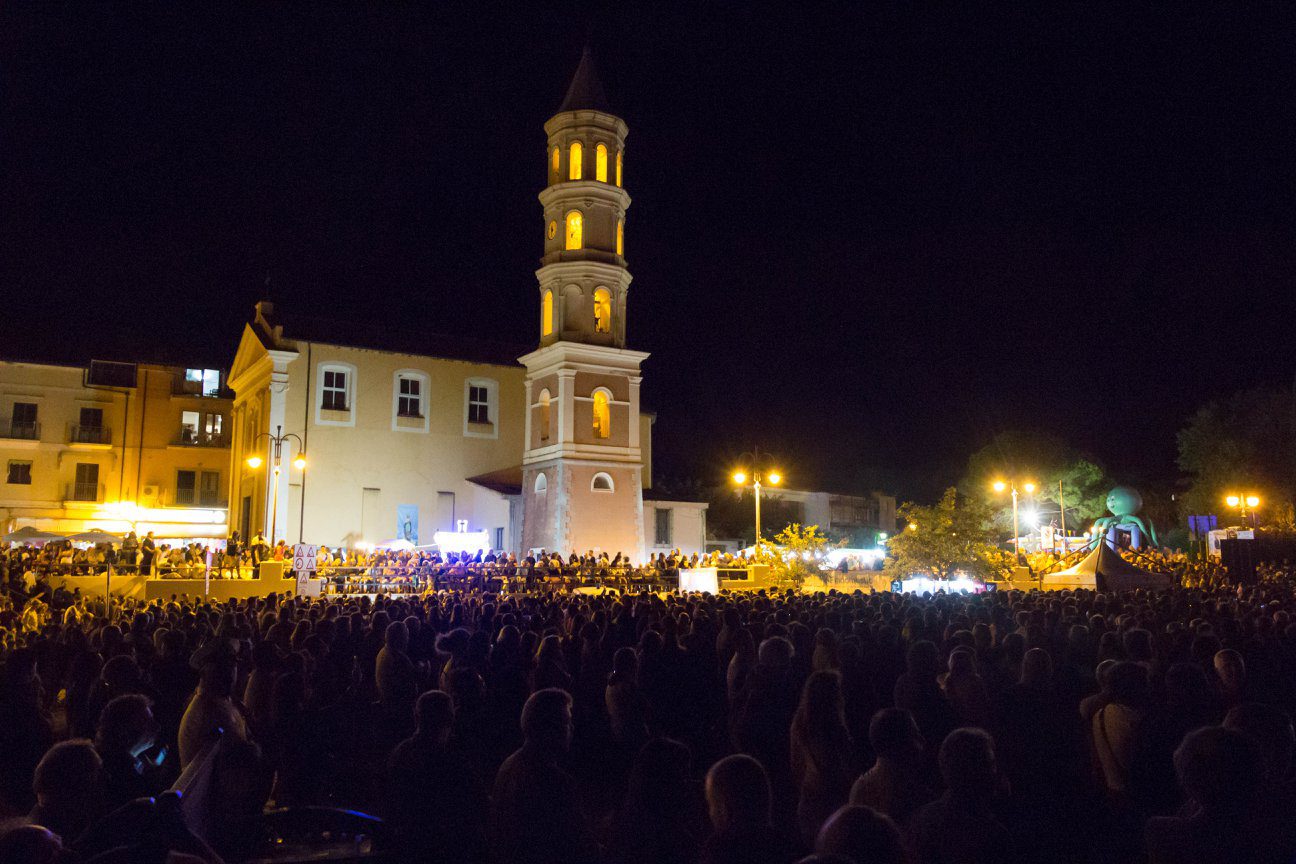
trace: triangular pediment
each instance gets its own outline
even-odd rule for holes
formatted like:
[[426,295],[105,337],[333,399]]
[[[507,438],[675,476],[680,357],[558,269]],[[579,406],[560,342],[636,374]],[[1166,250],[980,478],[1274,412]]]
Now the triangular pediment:
[[262,366],[268,369],[270,361],[269,352],[257,330],[249,324],[245,324],[236,354],[228,376],[229,386],[236,391],[240,390],[250,376],[254,376]]

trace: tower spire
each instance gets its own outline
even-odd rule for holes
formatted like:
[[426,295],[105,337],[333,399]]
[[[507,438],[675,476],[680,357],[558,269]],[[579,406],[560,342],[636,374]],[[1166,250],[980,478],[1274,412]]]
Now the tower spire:
[[580,110],[594,110],[606,113],[611,113],[603,86],[596,70],[591,49],[587,44],[583,50],[580,62],[568,87],[563,101],[557,113]]

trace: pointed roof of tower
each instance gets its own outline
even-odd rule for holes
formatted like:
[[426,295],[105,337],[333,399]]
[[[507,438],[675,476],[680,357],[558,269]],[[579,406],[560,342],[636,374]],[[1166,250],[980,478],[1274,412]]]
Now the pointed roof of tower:
[[580,110],[594,110],[606,113],[611,113],[602,83],[597,74],[590,47],[586,46],[583,51],[581,59],[557,113]]

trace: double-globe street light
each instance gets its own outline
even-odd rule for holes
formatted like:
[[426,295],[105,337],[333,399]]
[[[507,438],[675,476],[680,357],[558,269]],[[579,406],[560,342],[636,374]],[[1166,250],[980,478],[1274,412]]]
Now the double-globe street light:
[[[268,439],[270,444],[271,469],[273,474],[272,497],[272,517],[270,542],[272,546],[276,543],[277,515],[277,506],[279,486],[279,476],[281,471],[283,454],[283,444],[290,439],[296,440],[297,454],[292,463],[299,471],[304,470],[307,464],[304,443],[299,435],[292,433],[282,434],[282,425],[278,425],[275,433],[262,432],[255,436],[250,443],[253,447],[263,437]],[[254,470],[259,468],[263,463],[261,456],[254,454],[246,458],[246,464]]]
[[[997,480],[991,485],[995,492],[1000,493],[1007,489],[1011,490],[1013,521],[1013,540],[1015,556],[1017,563],[1021,563],[1018,505],[1019,495],[1016,480]],[[1028,495],[1033,495],[1036,489],[1035,484],[1031,481],[1025,481],[1022,485],[1022,490]]]
[[1229,507],[1240,511],[1240,517],[1245,521],[1249,521],[1254,529],[1256,521],[1256,510],[1261,502],[1259,497],[1253,493],[1245,494],[1231,494],[1226,497],[1226,502]]
[[783,479],[782,474],[773,466],[772,457],[768,454],[762,454],[757,448],[751,452],[741,454],[739,458],[739,467],[732,473],[731,478],[736,485],[745,488],[749,486],[754,490],[755,510],[755,543],[758,548],[761,541],[761,491],[764,485],[777,486]]

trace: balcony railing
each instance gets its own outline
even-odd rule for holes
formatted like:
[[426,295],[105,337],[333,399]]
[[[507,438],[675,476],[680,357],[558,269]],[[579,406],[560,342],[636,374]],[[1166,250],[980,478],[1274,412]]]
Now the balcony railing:
[[108,444],[112,442],[111,429],[101,426],[72,425],[70,429],[69,443],[92,444]]
[[84,502],[96,502],[102,499],[103,483],[74,482],[68,484],[65,488],[65,500]]
[[217,433],[196,432],[187,428],[182,428],[180,435],[176,439],[175,444],[179,446],[222,448],[228,448],[230,445],[228,436]]
[[24,440],[39,440],[40,434],[40,425],[36,422],[0,422],[0,438]]

